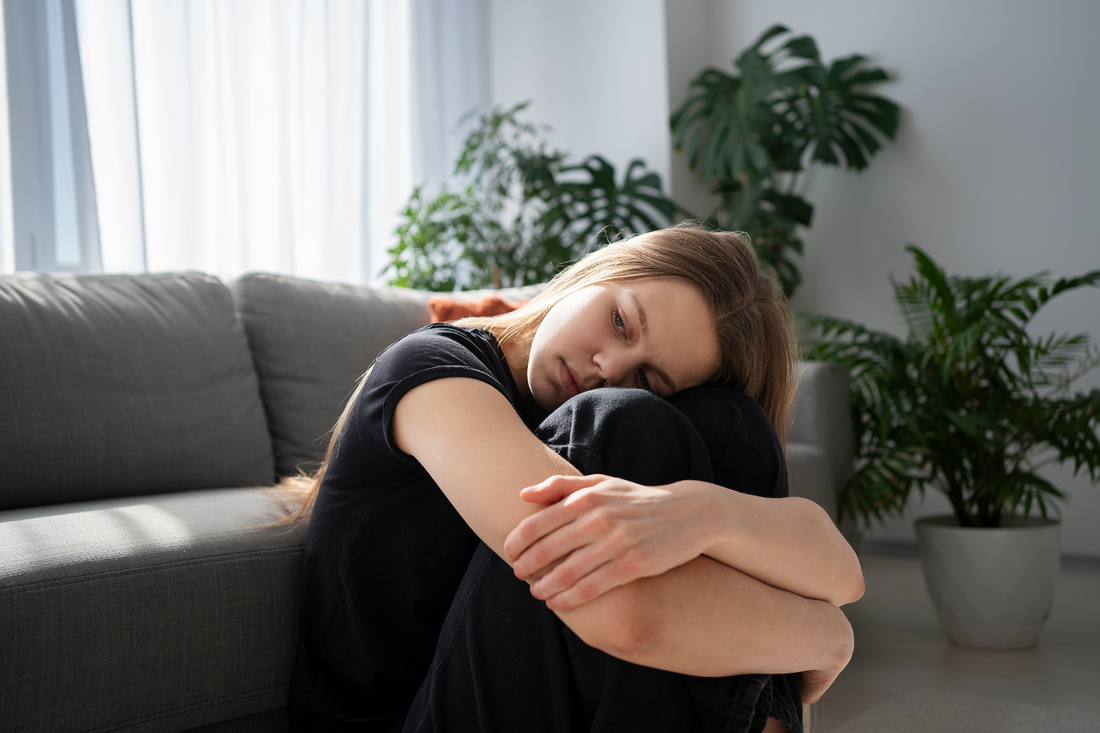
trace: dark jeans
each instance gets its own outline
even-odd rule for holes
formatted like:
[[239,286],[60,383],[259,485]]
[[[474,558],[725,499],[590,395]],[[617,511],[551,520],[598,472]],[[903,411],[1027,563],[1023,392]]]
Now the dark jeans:
[[[751,675],[723,678],[692,677],[627,663],[586,645],[540,601],[531,597],[528,584],[515,578],[511,568],[482,543],[472,560],[442,630],[433,663],[406,720],[404,731],[554,732],[593,731],[762,731],[768,717],[778,717],[793,732],[801,733],[801,689],[798,675]],[[602,389],[579,394],[548,417],[535,434],[584,474],[605,473],[648,485],[661,485],[690,477],[765,496],[787,495],[785,467],[774,431],[757,404],[739,393],[694,389],[666,401],[640,390]]]

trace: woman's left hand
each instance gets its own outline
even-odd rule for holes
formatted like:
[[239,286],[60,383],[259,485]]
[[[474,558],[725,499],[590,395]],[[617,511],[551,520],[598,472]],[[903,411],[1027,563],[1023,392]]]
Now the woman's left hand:
[[548,506],[523,520],[507,537],[504,548],[519,579],[535,579],[530,590],[535,597],[546,601],[551,609],[566,611],[581,605],[613,589],[643,577],[657,576],[704,553],[719,530],[716,524],[717,511],[706,485],[698,482],[683,482],[654,488],[599,474],[584,476],[553,476],[520,492],[523,500]]

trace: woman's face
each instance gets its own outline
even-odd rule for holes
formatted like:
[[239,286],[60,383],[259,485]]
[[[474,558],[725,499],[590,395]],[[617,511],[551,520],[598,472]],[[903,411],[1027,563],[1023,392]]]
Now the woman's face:
[[532,341],[526,372],[530,396],[541,409],[550,412],[580,392],[603,386],[643,388],[666,397],[686,388],[702,384],[710,377],[719,361],[719,344],[706,303],[696,289],[680,278],[650,278],[589,286],[564,298],[551,309],[538,328]]

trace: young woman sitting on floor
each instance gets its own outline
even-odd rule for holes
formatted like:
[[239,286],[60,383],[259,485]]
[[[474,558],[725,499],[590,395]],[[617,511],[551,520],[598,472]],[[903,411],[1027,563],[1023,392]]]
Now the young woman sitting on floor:
[[590,254],[556,277],[541,294],[510,314],[429,326],[401,339],[379,356],[337,424],[325,463],[316,476],[299,482],[304,502],[293,518],[309,518],[298,648],[288,702],[291,731],[801,731],[801,703],[815,701],[850,660],[853,632],[839,608],[864,592],[859,562],[824,511],[808,500],[788,498],[782,445],[794,389],[793,340],[784,299],[773,279],[762,273],[750,247],[736,234],[677,227],[632,237]]

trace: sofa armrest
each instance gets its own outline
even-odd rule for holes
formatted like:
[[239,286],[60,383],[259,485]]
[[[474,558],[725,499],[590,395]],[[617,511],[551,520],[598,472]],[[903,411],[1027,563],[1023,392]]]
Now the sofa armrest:
[[[834,521],[838,520],[838,498],[854,471],[854,430],[850,407],[851,389],[849,372],[841,366],[822,362],[806,361],[800,363],[800,377],[794,402],[786,452],[791,495],[810,498],[825,508]],[[860,532],[857,522],[848,517],[838,523],[841,533],[858,551]]]
[[850,405],[851,385],[849,371],[838,365],[806,360],[800,364],[800,376],[792,412],[792,423],[788,435],[788,442],[816,445],[825,451],[838,490],[846,484],[853,472],[854,436]]

